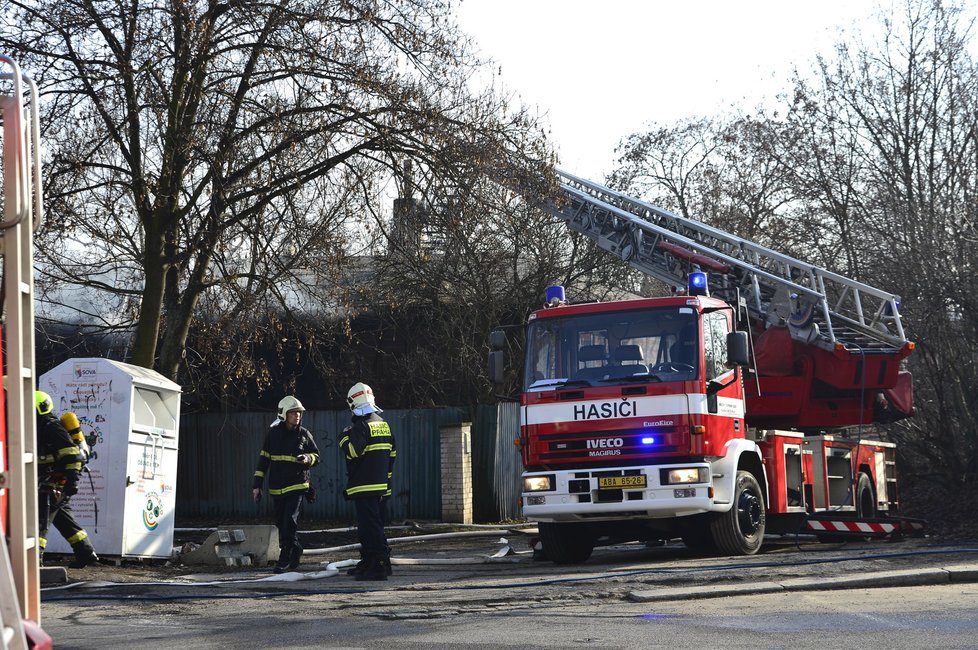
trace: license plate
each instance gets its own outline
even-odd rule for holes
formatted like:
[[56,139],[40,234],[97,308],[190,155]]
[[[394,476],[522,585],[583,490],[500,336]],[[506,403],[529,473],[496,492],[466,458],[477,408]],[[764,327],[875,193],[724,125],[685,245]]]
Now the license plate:
[[599,477],[598,482],[599,489],[613,489],[636,488],[643,488],[647,487],[647,477],[644,475],[627,475],[621,476]]

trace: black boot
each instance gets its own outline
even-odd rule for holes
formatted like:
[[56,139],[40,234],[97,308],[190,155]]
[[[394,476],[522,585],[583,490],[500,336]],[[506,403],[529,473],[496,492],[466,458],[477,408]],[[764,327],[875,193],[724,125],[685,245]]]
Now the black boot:
[[293,571],[297,570],[299,568],[302,555],[303,555],[303,547],[299,546],[294,546],[290,558],[290,562],[288,566],[288,570]]
[[355,576],[363,572],[365,568],[366,564],[365,558],[361,557],[361,558],[354,567],[351,568],[346,571],[347,575],[351,576]]
[[292,554],[292,548],[283,547],[281,548],[279,557],[273,569],[274,573],[279,574],[284,573],[290,569],[290,566]]
[[94,551],[89,551],[87,552],[77,553],[74,558],[67,567],[75,569],[83,568],[96,563],[100,560]]
[[359,581],[386,581],[388,578],[386,557],[373,557],[366,560],[365,568],[362,572],[355,574],[355,579]]

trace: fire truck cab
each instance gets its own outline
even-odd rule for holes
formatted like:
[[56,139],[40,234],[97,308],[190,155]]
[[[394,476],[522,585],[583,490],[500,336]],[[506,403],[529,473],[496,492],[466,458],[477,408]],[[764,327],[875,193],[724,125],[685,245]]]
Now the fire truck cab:
[[[624,537],[670,537],[678,532],[677,519],[716,512],[726,524],[717,543],[728,553],[752,553],[759,548],[765,529],[764,495],[766,482],[761,450],[756,442],[746,439],[745,400],[741,367],[747,363],[747,333],[736,331],[733,310],[726,302],[706,296],[705,285],[688,293],[671,297],[576,305],[554,301],[552,307],[531,314],[527,331],[520,447],[526,472],[523,477],[523,506],[526,517],[540,522],[540,533],[549,555],[573,561],[587,558],[597,537],[619,533]],[[708,540],[691,529],[684,536],[699,547]]]

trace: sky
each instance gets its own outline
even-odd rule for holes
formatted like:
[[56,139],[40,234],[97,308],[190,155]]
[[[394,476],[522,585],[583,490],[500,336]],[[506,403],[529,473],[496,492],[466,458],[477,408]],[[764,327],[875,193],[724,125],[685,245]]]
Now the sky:
[[462,0],[456,16],[460,28],[474,38],[480,55],[493,59],[501,69],[502,86],[539,110],[549,123],[562,170],[599,182],[614,169],[615,147],[626,135],[646,130],[651,123],[667,126],[685,118],[717,115],[738,108],[748,111],[788,89],[792,66],[808,71],[817,54],[832,54],[834,43],[874,23],[879,5],[871,0],[574,0]]

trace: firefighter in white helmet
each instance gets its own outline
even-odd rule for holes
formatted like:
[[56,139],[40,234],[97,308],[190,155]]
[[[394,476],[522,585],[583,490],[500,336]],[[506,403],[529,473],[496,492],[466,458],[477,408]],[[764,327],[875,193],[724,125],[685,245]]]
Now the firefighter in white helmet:
[[268,492],[273,498],[275,522],[279,536],[280,554],[274,570],[276,574],[298,569],[303,550],[298,538],[298,522],[303,498],[312,501],[315,493],[309,482],[309,469],[319,462],[319,451],[311,432],[300,425],[305,408],[295,396],[286,396],[278,403],[278,419],[267,431],[259,456],[253,483],[253,497],[256,502],[261,501],[263,481],[268,480]]
[[372,389],[361,381],[351,387],[346,399],[352,412],[352,424],[342,432],[339,443],[345,455],[348,478],[345,497],[354,501],[361,552],[361,559],[357,566],[348,572],[358,580],[386,580],[391,573],[390,551],[384,531],[384,501],[391,493],[392,470],[396,456],[395,439],[388,424],[380,417],[381,409],[377,407]]

